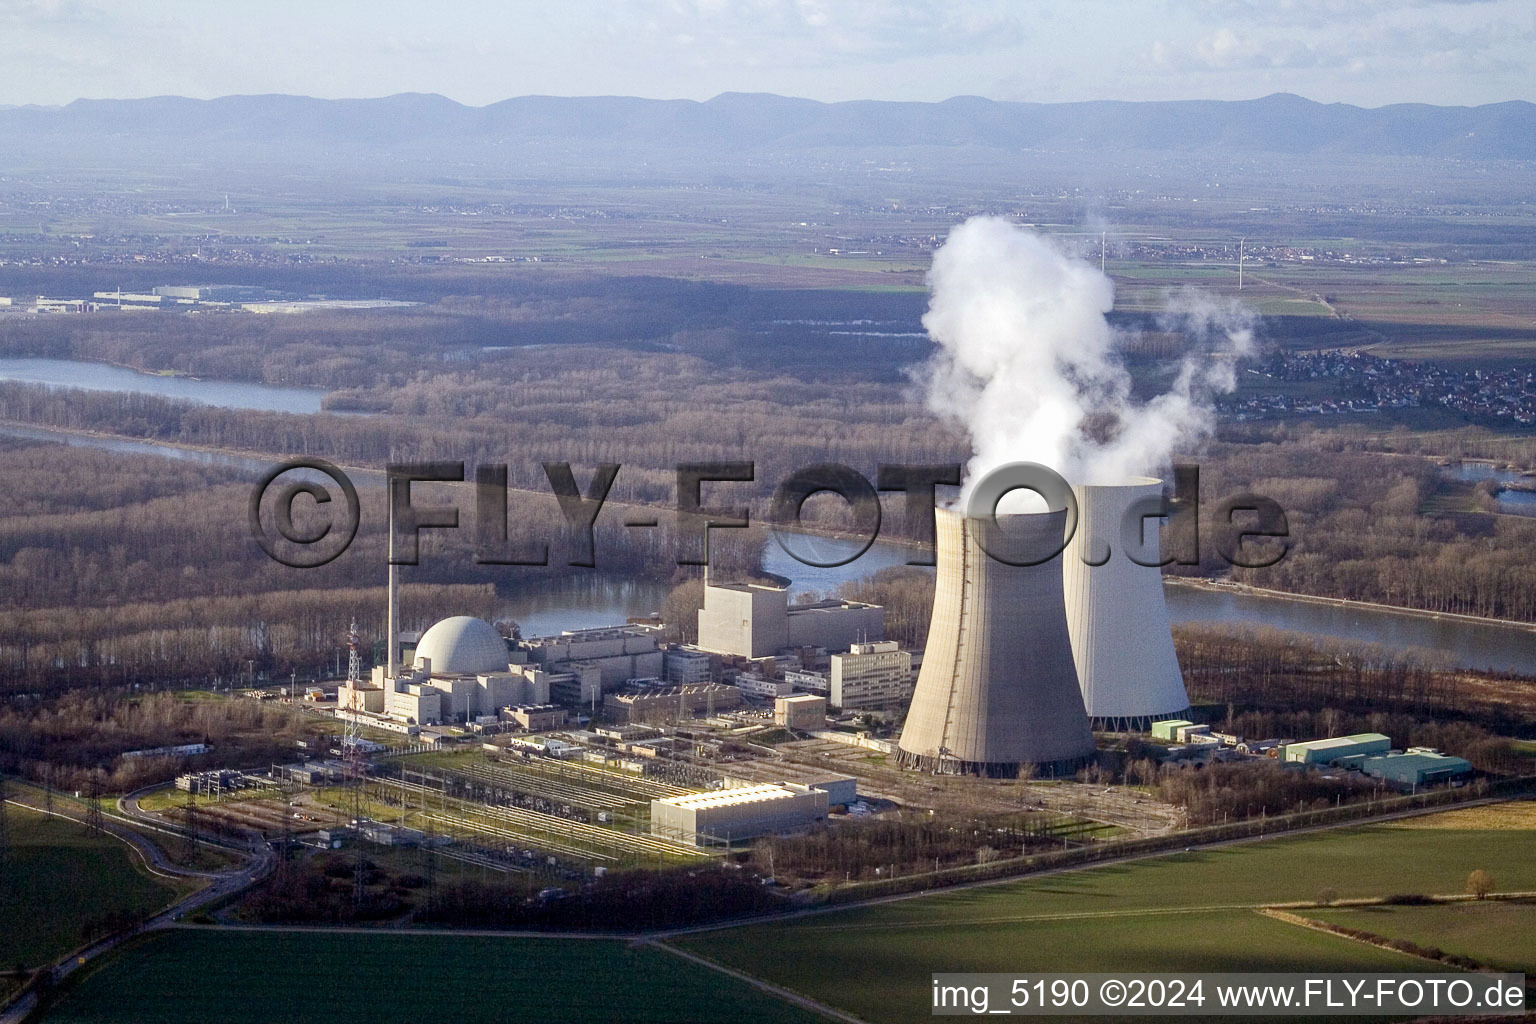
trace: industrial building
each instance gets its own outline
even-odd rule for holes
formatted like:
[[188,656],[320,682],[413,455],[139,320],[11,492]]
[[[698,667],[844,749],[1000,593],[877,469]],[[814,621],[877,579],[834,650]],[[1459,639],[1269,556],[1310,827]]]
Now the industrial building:
[[166,746],[126,751],[118,756],[124,758],[177,757],[194,756],[210,752],[212,748],[204,743],[194,743],[189,744]]
[[655,799],[651,803],[651,831],[653,835],[700,846],[729,845],[744,840],[803,829],[827,817],[830,804],[827,790],[793,783],[757,785]]
[[1380,733],[1363,733],[1340,737],[1288,744],[1283,749],[1282,760],[1287,763],[1314,764],[1331,764],[1341,759],[1358,755],[1385,755],[1391,748],[1391,739]]
[[528,678],[547,680],[551,700],[564,705],[593,708],[601,701],[604,691],[600,667],[590,663],[563,663],[558,672],[547,672],[534,666],[514,664],[513,669]]
[[93,295],[99,308],[140,309],[158,309],[164,300],[162,296],[154,294],[131,293],[119,291],[108,292],[97,291]]
[[1470,762],[1462,758],[1446,755],[1432,748],[1412,747],[1402,753],[1390,753],[1383,756],[1362,758],[1358,766],[1360,771],[1367,776],[1380,779],[1395,788],[1411,791],[1424,787],[1462,781],[1472,774],[1473,768]]
[[699,713],[710,714],[739,707],[743,700],[741,690],[734,686],[712,683],[659,688],[640,692],[608,694],[604,699],[604,709],[610,716],[625,722],[669,721],[690,718]]
[[1162,482],[1153,478],[1139,477],[1108,485],[1077,485],[1073,488],[1078,504],[1078,524],[1063,555],[1063,581],[1068,629],[1085,708],[1097,729],[1116,731],[1144,730],[1155,719],[1181,716],[1190,704],[1172,640],[1170,621],[1164,598],[1157,531],[1155,513],[1161,502]]
[[175,780],[176,789],[198,795],[214,795],[245,787],[247,783],[242,773],[234,770],[221,769],[179,775]]
[[747,658],[769,657],[785,649],[805,647],[845,650],[857,642],[884,639],[884,613],[881,607],[857,602],[833,600],[790,606],[787,586],[755,584],[706,585],[704,606],[698,614],[698,647],[707,651]]
[[808,693],[820,694],[826,696],[830,694],[830,681],[826,673],[803,669],[795,670],[785,670],[783,674],[785,681],[792,683],[796,689]]
[[913,689],[910,653],[900,650],[895,640],[853,644],[847,653],[833,654],[830,659],[829,702],[831,706],[846,710],[887,708],[910,699]]
[[788,681],[768,678],[752,673],[740,673],[735,678],[735,685],[744,695],[762,699],[775,699],[792,694],[795,690],[794,684]]
[[278,294],[264,287],[240,285],[183,285],[179,286],[161,286],[153,288],[153,294],[162,298],[185,302],[234,302],[251,301],[269,298]]
[[548,704],[550,697],[550,682],[542,673],[524,672],[524,666],[514,665],[505,639],[487,621],[467,616],[455,616],[438,621],[419,638],[408,666],[392,675],[384,665],[374,668],[371,684],[344,682],[338,689],[338,709],[382,716],[404,724],[427,725],[491,717],[508,706]]
[[806,732],[825,728],[828,704],[826,697],[810,694],[798,694],[775,699],[774,719],[777,724],[789,729]]
[[669,683],[688,684],[712,681],[716,657],[707,652],[688,647],[673,647],[666,650],[663,655],[662,677]]
[[1272,757],[1278,757],[1280,751],[1290,744],[1289,740],[1274,738],[1262,740],[1244,740],[1235,745],[1239,753],[1254,755],[1262,755]]
[[535,732],[561,728],[566,724],[568,713],[564,708],[551,704],[511,706],[501,713],[508,720],[531,732]]
[[527,638],[517,642],[518,653],[525,656],[519,660],[553,673],[572,672],[580,668],[594,667],[598,670],[603,689],[615,687],[631,679],[662,676],[664,668],[664,653],[657,647],[655,631],[635,626],[618,626],[564,631],[557,635]]
[[992,558],[987,552],[1023,544],[1043,551],[1065,538],[1065,510],[973,520],[954,510],[936,511],[938,565],[933,613],[923,662],[898,748],[901,762],[936,771],[1014,777],[1026,769],[1051,774],[1073,770],[1096,751],[1084,704],[1067,626],[1060,555],[1035,565],[1017,566]]
[[833,773],[821,773],[801,776],[794,781],[827,792],[830,805],[834,807],[844,807],[858,800],[856,776]]
[[1172,718],[1153,722],[1150,726],[1150,731],[1153,739],[1171,742],[1176,741],[1176,731],[1181,728],[1191,727],[1194,723],[1178,718]]

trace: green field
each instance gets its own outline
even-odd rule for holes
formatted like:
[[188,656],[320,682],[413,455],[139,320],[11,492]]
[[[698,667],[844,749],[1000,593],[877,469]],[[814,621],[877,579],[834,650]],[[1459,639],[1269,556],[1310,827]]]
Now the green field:
[[875,1021],[926,1020],[929,975],[936,971],[968,972],[1158,970],[1422,970],[1433,966],[1424,961],[1261,917],[1251,908],[1268,903],[1312,900],[1329,887],[1343,896],[1380,896],[1398,893],[1460,893],[1470,870],[1481,866],[1494,875],[1501,889],[1536,889],[1536,867],[1529,830],[1413,829],[1382,825],[1241,845],[893,902],[767,925],[702,934],[682,941],[685,948]]
[[930,1020],[930,974],[934,972],[1096,971],[1117,970],[1153,973],[1207,971],[1301,971],[1325,966],[1332,971],[1428,971],[1435,965],[1400,954],[1272,920],[1249,910],[1170,912],[1089,920],[1063,919],[1017,924],[952,925],[946,928],[797,929],[786,931],[763,929],[743,943],[736,933],[703,936],[683,944],[690,950],[727,963],[872,1021],[897,1022]]
[[1429,906],[1387,906],[1308,911],[1307,916],[1330,923],[1364,930],[1387,937],[1405,939],[1422,947],[1463,955],[1502,969],[1536,976],[1536,902],[1479,901]]
[[533,939],[395,934],[262,933],[209,930],[172,930],[155,934],[82,977],[43,1018],[51,1024],[137,1024],[217,1021],[221,1024],[349,1024],[417,1024],[423,1020],[450,1019],[459,1024],[516,1020],[588,1024],[669,1024],[678,1020],[698,1024],[806,1024],[821,1019],[753,988],[662,951],[613,940]]
[[176,894],[171,886],[139,870],[137,858],[124,843],[112,837],[88,834],[80,824],[11,806],[7,807],[10,844],[0,882],[0,964],[9,968],[21,963],[31,968],[54,959],[81,944],[82,925],[111,911],[153,911],[168,904]]
[[[876,1022],[928,1019],[929,977],[935,971],[1416,971],[1436,968],[1428,961],[1260,916],[1254,908],[1273,903],[1312,901],[1327,889],[1345,898],[1409,893],[1458,894],[1475,867],[1490,871],[1503,891],[1536,889],[1536,864],[1519,804],[1475,809],[1491,827],[1456,827],[1469,819],[1464,812],[1192,852],[687,936],[673,944]],[[44,1019],[58,1022],[303,1021],[413,1021],[446,1009],[465,1024],[516,1017],[574,1022],[810,1021],[813,1017],[789,1004],[655,948],[617,940],[366,932],[235,931],[212,928],[160,932],[95,966],[70,986]],[[1394,935],[1475,957],[1521,947],[1536,906],[1488,903],[1384,910]],[[1317,916],[1369,913],[1336,908]]]

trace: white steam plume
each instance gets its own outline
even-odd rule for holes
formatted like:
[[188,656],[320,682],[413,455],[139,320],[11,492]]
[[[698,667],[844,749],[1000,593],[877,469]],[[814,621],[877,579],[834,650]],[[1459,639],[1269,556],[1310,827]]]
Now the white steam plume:
[[1097,267],[1068,255],[1052,241],[1001,218],[977,216],[954,228],[935,255],[928,277],[932,297],[923,324],[940,348],[926,368],[927,402],[931,409],[968,427],[975,453],[967,468],[967,484],[1004,462],[1031,461],[1048,465],[1074,483],[1101,483],[1154,472],[1166,465],[1175,447],[1208,433],[1213,425],[1212,395],[1234,388],[1236,359],[1253,350],[1252,315],[1239,304],[1185,289],[1171,296],[1160,326],[1181,330],[1195,342],[1168,391],[1142,404],[1131,397],[1131,378],[1120,357],[1121,337],[1105,318],[1113,304],[1114,285]]

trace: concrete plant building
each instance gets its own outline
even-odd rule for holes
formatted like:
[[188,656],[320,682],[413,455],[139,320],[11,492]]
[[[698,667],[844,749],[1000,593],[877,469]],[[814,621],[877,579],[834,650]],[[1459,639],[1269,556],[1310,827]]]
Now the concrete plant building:
[[660,837],[701,846],[728,845],[744,840],[803,829],[827,817],[830,805],[828,790],[793,783],[756,785],[657,799],[651,801],[651,833]]
[[954,510],[937,510],[937,574],[933,613],[923,663],[898,747],[901,763],[941,772],[1015,778],[1024,769],[1050,774],[1073,770],[1096,751],[1078,680],[1064,609],[1061,555],[1035,565],[1013,566],[989,556],[986,549],[1047,551],[1065,538],[1065,510],[973,520]]
[[762,699],[775,699],[787,696],[795,692],[795,687],[792,682],[774,679],[751,673],[740,673],[735,678],[735,685],[745,695]]
[[784,649],[805,647],[844,651],[857,642],[884,639],[884,613],[881,607],[857,602],[834,600],[789,606],[787,586],[763,584],[706,585],[704,606],[698,614],[698,647],[706,651],[752,659],[772,656]]
[[1190,704],[1172,640],[1170,621],[1164,598],[1156,519],[1144,517],[1157,511],[1162,498],[1162,481],[1141,476],[1111,485],[1074,485],[1079,510],[1077,527],[1063,555],[1064,600],[1073,654],[1086,711],[1097,728],[1113,731],[1142,731],[1157,719],[1182,716]]
[[526,662],[553,673],[567,671],[574,665],[597,666],[604,688],[614,687],[632,679],[662,676],[664,666],[663,652],[658,648],[654,631],[635,626],[620,626],[568,630],[556,635],[528,638],[518,641],[518,653],[525,656]]
[[507,719],[526,730],[536,732],[564,727],[568,716],[567,709],[551,704],[513,706],[500,713]]
[[743,703],[742,691],[734,686],[712,683],[705,683],[655,689],[634,693],[619,693],[606,695],[603,702],[605,712],[621,721],[639,723],[655,721],[672,721],[689,718],[701,712],[710,714],[739,707]]
[[423,633],[416,645],[411,662],[391,678],[385,665],[374,668],[371,685],[350,686],[344,682],[338,689],[338,709],[362,711],[410,724],[428,725],[493,716],[507,706],[547,704],[549,700],[549,681],[540,673],[526,671],[526,666],[512,664],[507,642],[489,622],[468,616],[455,616],[441,620]]
[[829,702],[831,706],[846,710],[887,708],[905,702],[912,696],[913,688],[910,653],[900,650],[895,640],[853,644],[847,653],[835,654],[830,657]]
[[776,724],[794,730],[807,732],[826,728],[827,702],[826,697],[809,694],[796,694],[775,699],[774,719]]
[[704,651],[686,647],[671,647],[664,652],[662,676],[667,682],[683,684],[709,682],[713,677],[717,657]]

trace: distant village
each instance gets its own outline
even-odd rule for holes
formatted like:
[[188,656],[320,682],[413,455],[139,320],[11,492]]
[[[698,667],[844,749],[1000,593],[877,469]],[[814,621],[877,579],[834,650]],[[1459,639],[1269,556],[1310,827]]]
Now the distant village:
[[1526,426],[1536,424],[1536,370],[1522,369],[1460,371],[1430,363],[1384,358],[1357,351],[1330,351],[1326,352],[1277,354],[1249,372],[1280,381],[1328,381],[1337,387],[1337,394],[1325,398],[1296,396],[1282,393],[1242,394],[1224,400],[1222,409],[1230,419],[1245,420],[1295,413],[1318,415],[1372,413],[1385,409],[1443,407],[1474,419]]

